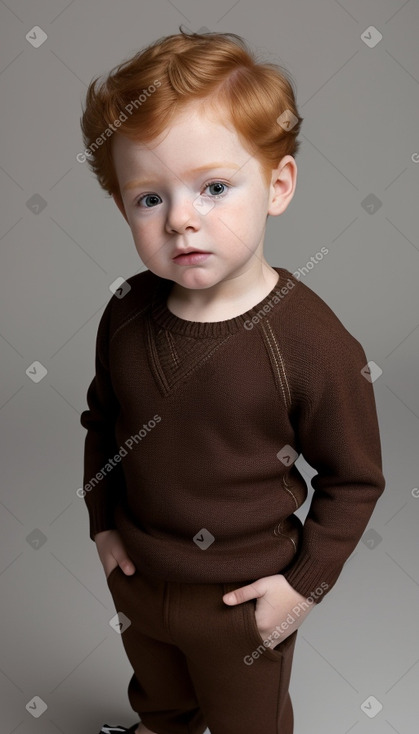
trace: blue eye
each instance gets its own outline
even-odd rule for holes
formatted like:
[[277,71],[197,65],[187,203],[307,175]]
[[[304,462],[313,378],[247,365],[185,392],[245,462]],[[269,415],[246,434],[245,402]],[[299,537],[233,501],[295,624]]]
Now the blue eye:
[[[227,189],[228,188],[226,184],[220,181],[211,181],[205,185],[204,189],[211,187],[221,186],[225,189]],[[219,192],[219,191],[210,197],[213,198],[221,198],[226,193],[225,191]]]
[[[153,208],[162,201],[160,197],[152,192],[148,194],[144,194],[137,200],[136,205],[137,207],[146,208]],[[214,180],[216,181],[211,181],[204,185],[203,190],[212,187],[223,187],[223,191],[217,191],[209,197],[215,199],[221,198],[226,195],[226,190],[230,187],[222,181]],[[142,206],[143,202],[148,202],[146,201],[150,199],[152,203],[149,205],[146,203]]]
[[[155,194],[143,194],[138,200],[136,205],[139,206],[140,206],[143,201],[149,198],[152,199],[160,199],[160,197]],[[155,205],[153,203],[150,207],[146,206],[146,208],[151,208]]]

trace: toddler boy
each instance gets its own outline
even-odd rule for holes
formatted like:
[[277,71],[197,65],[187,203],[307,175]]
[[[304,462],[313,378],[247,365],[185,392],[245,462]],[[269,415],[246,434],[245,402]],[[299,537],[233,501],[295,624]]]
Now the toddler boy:
[[[142,721],[129,729],[104,725],[102,732],[155,732],[159,734],[212,734],[293,734],[293,711],[288,688],[298,627],[335,584],[343,566],[360,539],[385,484],[373,387],[361,372],[368,361],[362,347],[322,299],[286,269],[268,265],[263,252],[267,217],[283,214],[294,196],[297,174],[295,159],[301,123],[290,78],[278,65],[260,63],[236,34],[180,34],[160,39],[112,71],[102,85],[90,84],[81,123],[86,149],[83,155],[128,222],[138,254],[147,269],[125,280],[104,309],[97,332],[95,371],[80,424],[86,428],[83,493],[89,513],[91,539],[95,541],[120,621],[123,644],[134,671],[128,687],[129,702]],[[300,453],[317,472],[311,481],[314,493],[304,526],[294,513],[307,498],[307,485],[294,464]]]

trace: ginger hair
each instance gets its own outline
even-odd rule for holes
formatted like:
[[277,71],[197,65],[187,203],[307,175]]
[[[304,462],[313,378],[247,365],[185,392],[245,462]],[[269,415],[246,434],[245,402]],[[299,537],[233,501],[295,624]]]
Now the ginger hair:
[[[241,37],[233,33],[185,33],[180,26],[180,33],[160,38],[111,70],[103,82],[97,77],[92,80],[87,90],[84,110],[80,121],[85,149],[82,155],[97,178],[100,185],[110,195],[121,195],[112,155],[112,140],[115,132],[144,144],[149,144],[169,127],[173,119],[192,101],[202,100],[203,105],[208,105],[222,123],[234,127],[243,146],[259,161],[264,178],[268,184],[273,170],[285,155],[295,156],[301,143],[297,140],[303,119],[297,111],[293,81],[288,71],[278,64],[260,61]],[[283,114],[293,116],[287,129],[276,121]]]

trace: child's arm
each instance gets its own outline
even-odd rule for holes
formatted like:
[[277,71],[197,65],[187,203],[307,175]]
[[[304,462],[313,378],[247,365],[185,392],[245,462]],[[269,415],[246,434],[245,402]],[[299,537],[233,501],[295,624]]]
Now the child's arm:
[[316,323],[316,314],[312,326],[313,335],[294,364],[294,374],[289,374],[293,403],[292,418],[297,442],[295,448],[318,473],[311,480],[314,493],[304,526],[299,551],[285,572],[259,579],[224,596],[223,601],[228,604],[239,604],[254,598],[258,599],[255,612],[257,625],[266,645],[272,647],[278,644],[278,628],[282,641],[299,627],[315,604],[319,603],[335,584],[345,562],[359,541],[385,485],[382,469],[381,449],[375,401],[372,384],[360,373],[367,361],[362,345],[334,319],[329,332]]
[[114,435],[114,428],[119,409],[119,405],[113,391],[109,371],[108,358],[109,325],[112,299],[110,300],[103,313],[97,330],[95,364],[95,375],[88,389],[87,398],[89,409],[82,413],[80,419],[81,425],[87,429],[84,450],[84,497],[89,513],[90,537],[93,541],[97,533],[116,528],[113,512],[118,496],[123,489],[124,479],[121,463],[116,460],[118,449]]
[[313,352],[306,355],[303,366],[302,387],[296,388],[296,401],[292,419],[298,443],[297,449],[318,473],[311,480],[314,493],[304,526],[298,555],[283,575],[294,589],[305,596],[320,587],[324,590],[316,601],[320,602],[336,582],[344,564],[358,543],[385,485],[382,469],[381,447],[373,386],[360,371],[367,365],[366,355],[360,343],[337,321],[329,331],[318,328],[319,340],[312,343]]
[[87,398],[89,409],[81,413],[80,422],[87,430],[84,453],[84,495],[89,514],[90,530],[90,538],[95,542],[106,576],[118,565],[128,576],[136,571],[117,530],[114,519],[114,509],[124,486],[124,477],[114,433],[115,423],[119,409],[119,404],[113,390],[110,377],[108,360],[109,328],[112,298],[102,314],[97,333],[95,361],[95,376],[88,389]]

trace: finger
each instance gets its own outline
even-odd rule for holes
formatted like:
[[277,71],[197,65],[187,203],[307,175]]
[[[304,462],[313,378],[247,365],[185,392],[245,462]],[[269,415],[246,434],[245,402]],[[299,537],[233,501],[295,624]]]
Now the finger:
[[263,595],[263,592],[258,590],[255,584],[249,584],[249,585],[241,587],[232,592],[230,592],[223,596],[223,601],[228,604],[232,605],[239,604],[254,598],[258,598]]
[[131,575],[136,572],[135,571],[136,569],[133,563],[129,558],[126,557],[120,561],[119,560],[119,564],[121,568],[126,575]]
[[117,558],[118,564],[124,573],[128,576],[132,576],[133,573],[135,573],[135,567],[133,563],[130,558],[129,559],[127,555],[119,555],[119,558]]
[[136,569],[134,564],[130,558],[125,547],[122,543],[119,543],[118,546],[113,548],[113,556],[115,560],[118,564],[123,572],[127,575],[132,575]]

